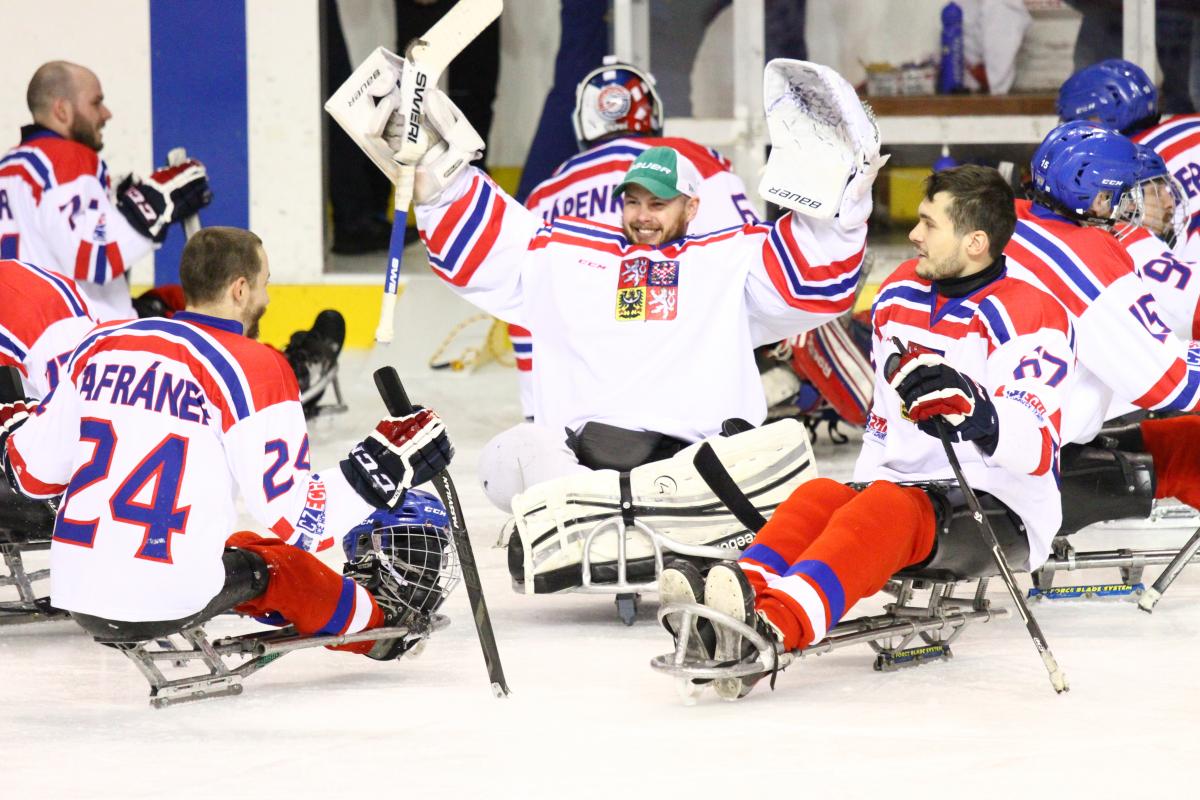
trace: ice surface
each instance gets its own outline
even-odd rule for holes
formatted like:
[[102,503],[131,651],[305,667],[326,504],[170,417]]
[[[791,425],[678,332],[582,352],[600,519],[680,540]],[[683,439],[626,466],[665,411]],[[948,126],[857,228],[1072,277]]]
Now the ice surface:
[[[780,675],[774,694],[762,685],[740,703],[723,703],[709,692],[692,708],[680,704],[671,681],[648,668],[650,658],[670,649],[670,639],[654,622],[655,601],[647,598],[634,628],[619,624],[611,599],[578,595],[528,597],[511,592],[503,551],[491,548],[504,517],[486,502],[473,474],[476,457],[486,438],[519,419],[515,372],[492,364],[471,375],[428,371],[424,362],[451,327],[474,311],[430,278],[417,276],[399,302],[396,343],[368,354],[346,354],[341,374],[352,412],[313,424],[314,465],[331,465],[383,412],[370,377],[376,365],[397,365],[413,400],[440,411],[459,450],[454,469],[513,696],[497,701],[490,693],[462,587],[445,605],[453,621],[419,658],[386,664],[324,650],[294,652],[245,681],[245,694],[153,711],[142,675],[117,652],[95,645],[70,621],[0,628],[0,733],[5,755],[0,772],[2,798],[296,798],[319,797],[560,798],[625,797],[892,796],[895,792],[982,797],[1050,797],[1174,788],[1193,784],[1195,731],[1200,718],[1196,660],[1200,655],[1200,570],[1186,570],[1151,616],[1122,601],[1041,603],[1033,608],[1073,689],[1056,697],[1023,627],[1015,618],[971,627],[955,644],[953,660],[890,673],[875,673],[867,647],[804,660]],[[1103,547],[1180,545],[1191,532],[1177,529],[1085,531],[1076,543]],[[847,477],[855,447],[834,447],[823,435],[815,448],[824,474]],[[1117,579],[1115,571],[1060,576],[1058,584]],[[246,629],[246,623],[226,618],[208,626],[218,636]],[[999,605],[1012,605],[995,580],[990,597]],[[874,599],[855,608],[860,614],[879,608]]]

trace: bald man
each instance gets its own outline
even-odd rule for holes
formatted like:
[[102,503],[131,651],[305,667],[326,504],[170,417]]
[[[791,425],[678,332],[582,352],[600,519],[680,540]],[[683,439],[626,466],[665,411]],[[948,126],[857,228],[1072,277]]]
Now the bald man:
[[160,245],[171,223],[194,214],[211,200],[205,168],[197,160],[159,169],[144,180],[129,176],[113,192],[107,166],[98,154],[103,146],[103,129],[111,117],[98,77],[85,67],[65,61],[51,61],[38,68],[27,87],[26,100],[34,122],[21,128],[21,143],[0,158],[0,258],[20,259],[74,278],[93,315],[102,321],[137,317],[128,291],[128,268]]

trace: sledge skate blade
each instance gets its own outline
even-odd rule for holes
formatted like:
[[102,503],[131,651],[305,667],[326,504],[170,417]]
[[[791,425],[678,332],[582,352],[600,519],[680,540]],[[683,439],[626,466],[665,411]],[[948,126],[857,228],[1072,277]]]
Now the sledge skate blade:
[[681,630],[690,629],[697,617],[706,618],[716,626],[725,626],[751,642],[758,652],[757,660],[731,664],[720,662],[714,659],[688,660],[686,653],[688,642],[686,637],[682,637],[675,651],[651,659],[651,668],[681,679],[705,683],[717,680],[743,678],[767,674],[773,670],[782,670],[795,659],[794,653],[786,652],[776,655],[776,665],[768,666],[762,660],[762,654],[775,652],[775,646],[766,640],[760,633],[741,621],[700,604],[683,603],[663,606],[658,610],[658,619],[661,624],[667,615],[677,615]]

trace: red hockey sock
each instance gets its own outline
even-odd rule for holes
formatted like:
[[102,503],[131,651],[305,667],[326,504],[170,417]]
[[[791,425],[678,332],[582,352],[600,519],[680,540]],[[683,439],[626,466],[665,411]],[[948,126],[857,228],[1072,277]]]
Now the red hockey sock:
[[775,579],[759,596],[756,604],[784,634],[784,646],[792,650],[820,640],[857,601],[880,590],[894,573],[929,556],[936,534],[936,520],[933,506],[925,492],[917,487],[900,486],[886,481],[877,481],[832,511],[827,525],[809,546],[792,563],[782,578]]
[[[270,576],[267,589],[263,594],[234,608],[239,613],[259,617],[279,614],[303,634],[336,634],[352,633],[382,626],[385,617],[370,593],[350,579],[342,576],[311,554],[273,537],[264,537],[244,530],[227,538],[226,545],[254,552],[266,561]],[[369,651],[374,642],[362,642],[330,648],[360,653]]]
[[1146,420],[1141,423],[1140,428],[1146,448],[1153,458],[1156,481],[1156,498],[1174,497],[1191,506],[1200,508],[1200,416],[1182,416],[1165,419]]
[[784,574],[801,553],[810,546],[825,527],[834,511],[857,495],[853,489],[833,480],[818,478],[800,485],[775,511],[771,518],[757,534],[754,541],[743,553],[739,561],[757,594],[764,590],[769,579]]

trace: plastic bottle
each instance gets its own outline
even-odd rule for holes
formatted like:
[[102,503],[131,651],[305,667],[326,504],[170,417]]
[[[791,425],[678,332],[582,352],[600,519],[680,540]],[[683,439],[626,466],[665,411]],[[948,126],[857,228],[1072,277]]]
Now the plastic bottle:
[[941,13],[942,26],[940,70],[938,84],[938,93],[948,94],[962,91],[964,87],[963,78],[963,9],[955,2],[951,1],[944,6]]
[[932,168],[933,172],[939,172],[959,165],[959,162],[950,155],[948,145],[943,144],[940,157],[933,163]]

